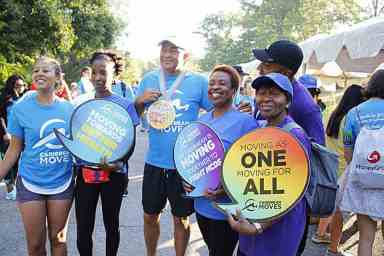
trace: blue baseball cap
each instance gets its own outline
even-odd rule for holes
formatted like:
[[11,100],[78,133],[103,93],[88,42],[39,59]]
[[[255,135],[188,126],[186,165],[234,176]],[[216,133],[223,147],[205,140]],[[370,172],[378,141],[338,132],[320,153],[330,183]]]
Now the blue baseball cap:
[[292,102],[293,94],[293,88],[291,83],[287,76],[283,75],[279,73],[269,73],[269,74],[262,76],[259,77],[254,80],[252,84],[252,87],[257,90],[259,88],[263,85],[272,83],[276,85],[282,90],[286,92],[290,95]]
[[306,75],[303,75],[298,79],[299,81],[305,88],[310,89],[312,88],[317,89],[319,88],[317,81],[317,79],[313,76],[308,74],[304,74]]

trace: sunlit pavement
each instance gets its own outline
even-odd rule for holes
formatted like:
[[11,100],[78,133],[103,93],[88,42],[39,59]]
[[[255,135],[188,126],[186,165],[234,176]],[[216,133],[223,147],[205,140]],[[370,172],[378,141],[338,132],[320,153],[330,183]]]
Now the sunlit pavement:
[[[130,174],[129,193],[128,197],[124,198],[120,216],[121,228],[121,240],[120,244],[119,255],[145,255],[145,245],[143,237],[143,217],[141,202],[141,194],[142,174],[144,158],[146,147],[146,137],[144,133],[138,131],[138,135],[135,152],[130,162]],[[18,256],[27,255],[23,229],[18,210],[14,201],[5,200],[4,186],[0,186],[0,255],[9,256]],[[158,247],[158,256],[164,256],[175,255],[173,247],[173,227],[170,209],[166,208],[161,219],[161,235]],[[192,256],[208,256],[207,250],[199,232],[197,224],[194,217],[192,217],[192,232],[187,255]],[[97,216],[94,234],[94,256],[105,255],[105,236],[101,210],[99,206]],[[76,248],[76,229],[73,208],[69,223],[68,236],[68,247],[69,255],[78,255]],[[316,245],[307,240],[307,247],[304,256],[323,256],[326,250],[325,246],[320,245]],[[315,226],[311,226],[311,235],[314,231]],[[351,250],[355,251],[356,245]]]

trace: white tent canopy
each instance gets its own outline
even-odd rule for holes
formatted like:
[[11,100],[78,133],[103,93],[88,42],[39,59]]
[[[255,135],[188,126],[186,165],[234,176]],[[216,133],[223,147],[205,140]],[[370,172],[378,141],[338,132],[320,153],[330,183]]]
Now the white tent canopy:
[[304,53],[304,57],[303,64],[306,64],[310,68],[320,69],[325,63],[335,61],[343,71],[350,72],[364,72],[369,73],[375,70],[375,69],[380,63],[384,62],[384,18],[380,17],[376,17],[350,27],[338,33],[330,35],[320,34],[310,38],[300,44]]

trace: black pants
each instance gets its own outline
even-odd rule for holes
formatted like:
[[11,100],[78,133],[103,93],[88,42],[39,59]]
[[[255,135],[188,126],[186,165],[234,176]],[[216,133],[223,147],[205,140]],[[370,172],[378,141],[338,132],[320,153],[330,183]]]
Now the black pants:
[[209,252],[209,256],[232,256],[235,247],[238,240],[238,233],[232,230],[229,224],[226,220],[216,220],[208,218],[196,213],[196,217],[198,224],[200,230],[202,234],[204,240],[207,245]]
[[106,256],[116,256],[118,249],[120,240],[119,223],[119,215],[122,201],[122,197],[125,189],[126,181],[125,174],[117,173],[111,173],[109,182],[97,184],[93,184],[85,183],[81,173],[80,172],[77,178],[77,182],[75,190],[75,199],[77,227],[77,246],[80,256],[92,256],[92,246],[93,248],[92,234],[94,229],[96,210],[99,197],[101,197],[103,218],[106,234]]

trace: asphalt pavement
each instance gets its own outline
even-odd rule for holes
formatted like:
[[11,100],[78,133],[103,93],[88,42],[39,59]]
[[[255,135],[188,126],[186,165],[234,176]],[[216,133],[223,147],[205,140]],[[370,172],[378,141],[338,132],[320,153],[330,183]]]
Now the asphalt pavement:
[[[129,195],[123,201],[120,218],[121,240],[120,244],[119,255],[145,255],[145,245],[143,237],[143,215],[141,203],[141,196],[142,174],[146,148],[147,150],[147,138],[146,133],[138,131],[135,151],[130,163],[130,172]],[[23,226],[17,208],[16,203],[5,199],[4,185],[0,186],[0,256],[18,256],[27,255]],[[161,231],[160,240],[158,246],[158,256],[164,256],[175,255],[173,247],[173,228],[171,218],[170,209],[167,207],[164,211],[161,220]],[[192,217],[192,232],[187,255],[192,256],[208,256],[206,247],[201,237],[194,217]],[[98,206],[98,210],[94,234],[94,255],[97,256],[105,255],[105,236],[101,210]],[[68,233],[67,237],[68,241],[68,255],[78,255],[76,248],[76,225],[74,217],[74,210],[72,207],[69,223]],[[323,256],[327,247],[321,245],[315,245],[308,239],[306,250],[303,256]],[[311,226],[309,239],[314,232],[315,226]],[[356,246],[352,246],[350,251],[355,251]]]

